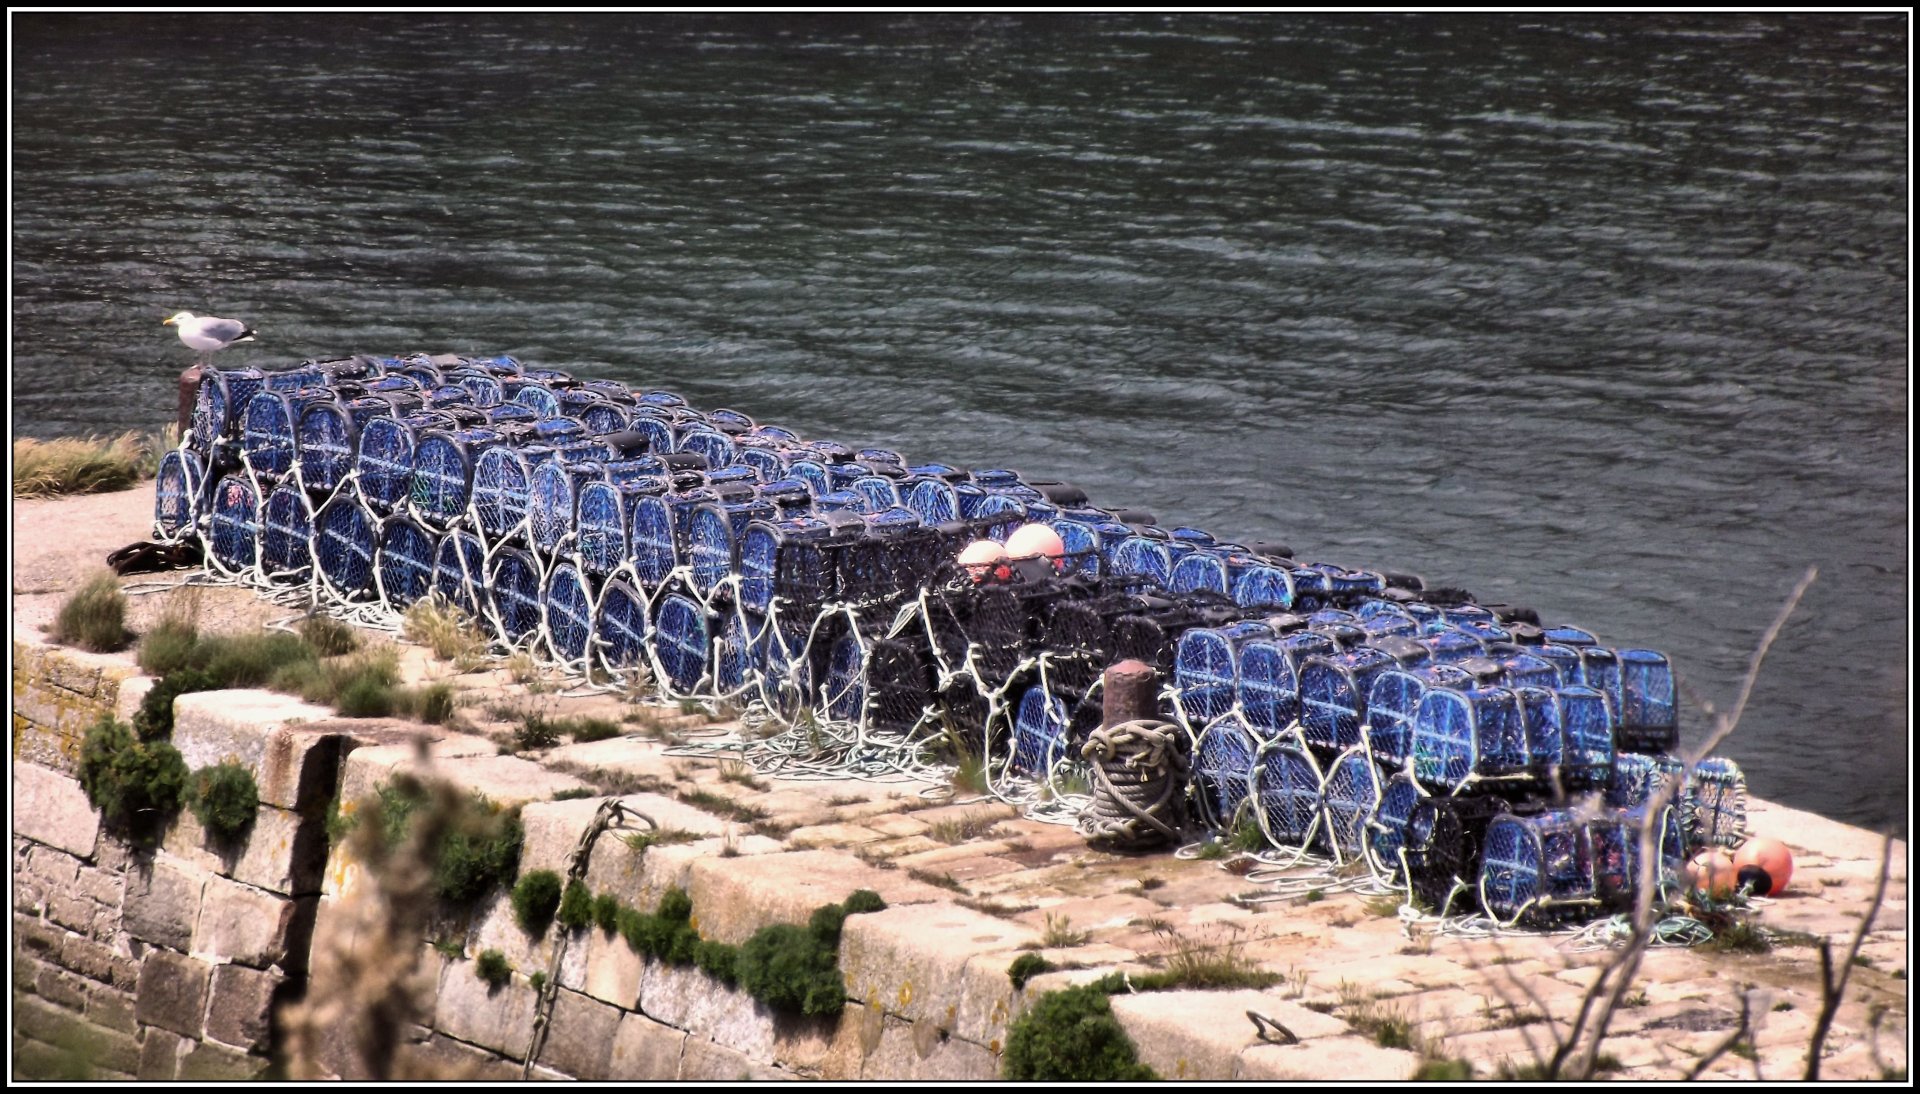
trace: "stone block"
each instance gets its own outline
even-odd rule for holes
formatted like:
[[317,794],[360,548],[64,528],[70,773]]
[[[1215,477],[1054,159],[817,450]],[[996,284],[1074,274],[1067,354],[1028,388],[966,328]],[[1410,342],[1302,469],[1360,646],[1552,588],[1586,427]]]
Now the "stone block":
[[[522,808],[521,817],[524,834],[520,862],[521,873],[541,869],[551,870],[565,877],[581,836],[591,823],[603,799],[585,798],[528,804]],[[611,833],[603,833],[598,839],[607,840],[618,838]]]
[[556,930],[551,926],[538,937],[530,937],[514,919],[509,890],[497,888],[479,900],[474,909],[473,928],[469,931],[467,950],[469,954],[477,954],[489,949],[498,949],[514,968],[527,975],[549,967]]
[[609,934],[594,926],[574,936],[562,956],[558,979],[561,986],[628,1010],[639,1008],[640,990],[646,963],[644,958],[635,952],[618,933]]
[[999,1078],[1000,1058],[981,1045],[946,1035],[932,1022],[913,1022],[887,1016],[879,1043],[863,1062],[861,1078],[867,1081],[890,1082],[954,1082],[989,1081]]
[[435,1079],[483,1082],[511,1082],[520,1080],[522,1068],[519,1061],[506,1059],[499,1055],[440,1034],[436,1034],[410,1051],[411,1059],[431,1068]]
[[285,957],[288,931],[295,911],[293,900],[216,876],[206,883],[197,930],[193,938],[191,952],[212,962],[229,961],[254,968],[265,968]]
[[123,915],[124,928],[135,938],[182,951],[189,949],[198,922],[202,892],[208,878],[207,873],[178,862],[162,852],[147,865],[129,872]]
[[79,857],[92,857],[100,830],[100,814],[94,810],[78,781],[34,763],[16,762],[13,767],[13,790],[12,811],[16,834]]
[[927,1021],[949,1034],[982,1045],[1004,1038],[1015,992],[1005,972],[1017,949],[1036,937],[1027,927],[949,903],[889,907],[879,912],[848,917],[842,930],[841,965],[850,993],[911,1021]]
[[180,1056],[191,1041],[159,1028],[149,1028],[145,1034],[135,1074],[142,1081],[171,1082],[178,1078]]
[[641,984],[640,1009],[647,1017],[693,1033],[696,1038],[714,1040],[733,1046],[757,1059],[771,1059],[775,1035],[772,1013],[740,989],[726,986],[692,966],[676,966],[649,960]]
[[142,965],[136,993],[136,1019],[143,1024],[157,1026],[188,1037],[198,1038],[203,1035],[205,1014],[212,968],[206,963],[166,951],[156,951],[147,955]]
[[106,1028],[130,1034],[137,1032],[137,1023],[134,1012],[134,997],[131,992],[89,982],[86,986],[87,1004],[85,1012],[89,1023]]
[[[515,756],[499,756],[494,745],[483,738],[472,738],[485,748],[466,755],[436,755],[424,764],[413,747],[385,746],[353,750],[345,759],[341,793],[343,800],[357,800],[397,773],[406,772],[419,778],[439,780],[481,795],[502,808],[538,802],[547,802],[560,792],[587,788],[579,779]],[[450,738],[437,743],[433,751],[464,751],[465,744]]]
[[62,951],[68,933],[40,919],[16,913],[13,918],[14,939],[19,949],[27,953],[42,955],[57,960]]
[[136,675],[127,678],[121,682],[114,699],[112,712],[116,720],[131,725],[135,716],[140,709],[147,695],[158,682],[157,678],[143,675]]
[[487,738],[394,720],[352,720],[308,727],[316,731],[331,731],[343,726],[350,727],[351,737],[341,762],[339,796],[343,807],[374,792],[376,788],[402,769],[419,777],[449,778],[448,773],[439,766],[441,761],[459,757],[496,755],[497,747]]
[[264,1052],[268,1046],[268,1036],[274,993],[285,978],[276,972],[255,970],[237,965],[219,965],[211,979],[211,996],[206,1023],[206,1037],[248,1052]]
[[79,869],[75,884],[81,894],[99,904],[117,909],[123,902],[125,883],[124,875],[119,872],[83,866]]
[[82,989],[83,979],[52,966],[42,966],[35,978],[34,992],[43,998],[58,1005],[75,1010],[83,1010],[88,1000]]
[[14,998],[13,1029],[17,1038],[23,1036],[46,1045],[56,1046],[68,1053],[80,1053],[77,1061],[97,1076],[101,1072],[134,1073],[138,1067],[140,1047],[134,1035],[93,1025],[84,1020],[79,1013],[56,1006],[41,999],[29,996]]
[[329,852],[323,818],[309,817],[276,807],[263,806],[258,812],[240,853],[228,872],[234,879],[284,895],[302,896],[321,892]]
[[609,1079],[643,1082],[670,1081],[679,1078],[681,1058],[688,1036],[685,1032],[652,1020],[640,1014],[627,1013],[623,1016],[613,1039],[608,1065]]
[[1347,1023],[1258,991],[1179,991],[1113,995],[1111,1002],[1113,1012],[1134,1042],[1142,1060],[1169,1080],[1222,1080],[1234,1078],[1238,1060],[1250,1048],[1263,1044],[1247,1012],[1252,1010],[1278,1022],[1303,1040],[1338,1036],[1348,1031]]
[[271,1062],[263,1056],[255,1056],[209,1041],[203,1041],[191,1046],[180,1060],[178,1076],[181,1081],[252,1081],[261,1078]]
[[230,762],[243,765],[253,772],[261,802],[287,809],[315,812],[323,809],[331,796],[342,741],[341,734],[314,730],[307,724],[334,718],[332,710],[277,692],[243,689],[184,694],[176,699],[173,740],[190,770]]
[[101,906],[92,900],[68,890],[49,891],[46,902],[47,917],[57,924],[70,930],[91,935]]
[[735,1048],[689,1036],[681,1058],[679,1080],[693,1082],[731,1082],[788,1079],[797,1077],[771,1066],[757,1062]]
[[1231,1078],[1242,1081],[1265,1081],[1282,1080],[1360,1082],[1397,1082],[1409,1079],[1419,1063],[1418,1055],[1410,1051],[1381,1048],[1359,1037],[1321,1037],[1290,1046],[1261,1045],[1248,1049],[1241,1055],[1238,1070]]
[[804,924],[818,906],[842,901],[854,890],[869,889],[879,892],[889,905],[935,903],[948,895],[940,889],[911,879],[899,871],[881,871],[850,855],[814,850],[746,857],[695,859],[690,868],[688,890],[693,899],[695,924],[702,937],[739,945],[761,927],[779,923]]
[[609,1078],[609,1065],[614,1039],[621,1021],[622,1012],[614,1007],[569,990],[558,989],[547,1034],[538,1062],[581,1080],[598,1081]]
[[82,860],[73,854],[43,845],[30,845],[26,856],[27,872],[46,887],[48,892],[71,896],[76,896],[77,880]]
[[454,961],[447,964],[440,977],[435,1025],[448,1035],[515,1059],[523,1059],[529,1049],[537,998],[524,977],[518,974],[505,986],[494,990],[476,975],[474,961]]

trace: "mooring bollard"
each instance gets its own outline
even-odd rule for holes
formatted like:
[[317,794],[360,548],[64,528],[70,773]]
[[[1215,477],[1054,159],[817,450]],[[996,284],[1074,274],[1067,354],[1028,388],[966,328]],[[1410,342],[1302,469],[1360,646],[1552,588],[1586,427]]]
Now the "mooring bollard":
[[180,433],[183,438],[189,430],[203,368],[197,362],[181,373],[178,382],[178,399],[177,420]]
[[1156,670],[1141,661],[1125,660],[1108,667],[1103,676],[1103,725],[1091,734],[1081,753],[1093,768],[1092,800],[1081,815],[1076,828],[1082,836],[1125,850],[1144,850],[1177,840],[1182,818],[1188,760],[1184,730],[1157,717]]

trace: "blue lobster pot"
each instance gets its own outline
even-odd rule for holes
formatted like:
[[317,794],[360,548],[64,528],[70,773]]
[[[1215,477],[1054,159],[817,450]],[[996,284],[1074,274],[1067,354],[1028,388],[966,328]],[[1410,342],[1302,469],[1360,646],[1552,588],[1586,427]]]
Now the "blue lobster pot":
[[1282,738],[1265,742],[1256,758],[1254,780],[1256,799],[1263,830],[1272,843],[1285,846],[1306,846],[1311,843],[1321,819],[1320,774],[1311,756],[1302,748]]
[[680,693],[692,692],[706,675],[711,643],[709,612],[698,601],[678,593],[670,593],[662,599],[656,612],[651,642],[654,655],[669,682]]
[[528,530],[534,546],[541,552],[551,553],[574,531],[580,493],[588,484],[605,481],[603,465],[591,462],[569,463],[561,459],[543,463],[532,471],[528,510]]
[[256,568],[259,539],[259,498],[252,485],[243,475],[227,475],[216,484],[213,491],[212,512],[208,537],[208,548],[210,555],[229,571],[245,573]]
[[1358,646],[1337,654],[1308,657],[1300,667],[1299,681],[1302,733],[1307,743],[1329,748],[1344,749],[1360,743],[1367,712],[1367,698],[1375,678],[1398,665],[1391,656],[1375,648]]
[[1227,829],[1252,791],[1252,775],[1258,743],[1239,717],[1223,716],[1210,722],[1198,737],[1193,751],[1191,791],[1205,825],[1215,829]]
[[1500,922],[1554,923],[1570,913],[1583,914],[1599,905],[1590,838],[1583,822],[1571,811],[1557,810],[1530,816],[1498,815],[1490,821],[1483,848],[1480,889],[1485,910]]
[[1015,718],[1011,764],[1013,770],[1036,776],[1044,776],[1066,755],[1069,718],[1066,702],[1035,685],[1021,697]]
[[414,518],[429,528],[445,528],[466,512],[471,499],[474,461],[488,448],[503,443],[503,435],[491,429],[474,428],[454,431],[434,431],[422,436],[415,447],[414,474],[410,488],[409,508]]
[[1458,664],[1471,658],[1479,657],[1484,654],[1484,647],[1477,637],[1450,625],[1446,630],[1436,633],[1431,633],[1421,640],[1430,650],[1432,664]]
[[532,485],[532,474],[523,451],[504,445],[486,448],[476,459],[472,473],[471,494],[478,525],[490,540],[498,541],[520,529],[528,518]]
[[1380,799],[1382,777],[1371,758],[1362,750],[1354,749],[1341,754],[1327,770],[1322,784],[1321,803],[1325,841],[1344,859],[1355,858],[1365,853],[1368,833],[1367,823],[1377,809]]
[[1237,579],[1231,591],[1231,595],[1236,604],[1244,607],[1273,610],[1289,610],[1296,604],[1296,590],[1292,576],[1287,570],[1265,564],[1257,564],[1247,568]]
[[377,529],[374,517],[351,490],[335,494],[314,516],[314,552],[317,569],[344,600],[364,599],[374,591],[374,559],[377,543]]
[[406,516],[391,516],[381,523],[375,561],[376,579],[381,598],[393,606],[403,610],[427,594],[432,588],[439,539]]
[[628,542],[636,573],[644,586],[651,588],[665,581],[679,561],[677,523],[672,506],[666,496],[648,494],[629,499],[631,511]]
[[602,656],[609,667],[617,669],[646,664],[647,643],[652,631],[648,606],[643,595],[622,578],[609,579],[602,592],[595,619],[595,632],[599,638]]
[[1208,591],[1224,597],[1230,594],[1231,577],[1226,556],[1213,550],[1196,549],[1173,566],[1167,585],[1172,592]]
[[1424,785],[1453,792],[1474,778],[1508,778],[1529,773],[1530,757],[1527,750],[1525,729],[1515,695],[1509,690],[1493,686],[1468,690],[1433,688],[1426,693],[1415,716],[1412,750],[1413,773]]
[[1414,720],[1421,702],[1428,691],[1436,687],[1463,689],[1471,687],[1472,678],[1466,671],[1451,666],[1429,665],[1424,667],[1389,669],[1375,677],[1369,690],[1366,721],[1366,737],[1370,751],[1381,763],[1396,767],[1404,764],[1411,752]]
[[1192,628],[1181,634],[1176,644],[1173,678],[1181,711],[1190,726],[1203,726],[1231,710],[1237,697],[1240,650],[1250,642],[1274,637],[1271,629],[1259,623],[1243,622],[1220,628]]
[[1299,716],[1299,694],[1298,673],[1301,662],[1309,656],[1333,652],[1334,644],[1324,636],[1310,633],[1296,633],[1274,640],[1249,641],[1239,652],[1238,698],[1252,733],[1263,739],[1270,739],[1294,723]]
[[468,532],[452,532],[441,537],[436,547],[434,561],[433,591],[472,617],[479,618],[487,584],[485,565],[486,548],[478,537]]
[[310,572],[312,565],[311,539],[313,520],[312,506],[305,492],[294,482],[288,479],[276,487],[266,499],[260,532],[262,573],[269,578],[300,576]]
[[188,449],[176,449],[162,456],[156,476],[155,525],[162,538],[178,537],[194,526],[205,504],[206,473],[204,463],[199,454]]
[[1170,581],[1174,563],[1170,546],[1167,541],[1140,535],[1129,536],[1114,550],[1110,564],[1111,572],[1117,575],[1129,575],[1147,578],[1164,588]]
[[1379,803],[1368,822],[1368,852],[1376,868],[1387,877],[1404,880],[1406,868],[1400,853],[1405,846],[1407,825],[1414,811],[1425,795],[1415,780],[1403,772],[1392,775],[1382,785]]
[[569,563],[562,562],[556,566],[548,577],[543,605],[545,622],[553,657],[562,663],[575,664],[584,662],[589,651],[594,627],[594,617],[591,591],[582,572]]
[[541,624],[543,613],[541,573],[538,561],[526,551],[511,547],[498,549],[492,559],[489,585],[499,638],[510,646],[517,646],[526,641]]
[[1640,649],[1623,649],[1618,651],[1621,699],[1620,714],[1621,725],[1631,733],[1639,735],[1669,734],[1677,744],[1677,710],[1675,678],[1668,659],[1656,651]]
[[709,428],[690,428],[679,440],[676,451],[701,455],[706,461],[708,467],[716,469],[730,466],[735,460],[735,447],[733,442],[725,433]]

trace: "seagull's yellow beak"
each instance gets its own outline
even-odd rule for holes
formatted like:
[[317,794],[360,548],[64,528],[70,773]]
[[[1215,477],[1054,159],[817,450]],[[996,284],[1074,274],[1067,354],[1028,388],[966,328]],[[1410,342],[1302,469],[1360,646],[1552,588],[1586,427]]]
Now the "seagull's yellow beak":
[[175,321],[172,317],[163,320],[163,325],[174,325]]

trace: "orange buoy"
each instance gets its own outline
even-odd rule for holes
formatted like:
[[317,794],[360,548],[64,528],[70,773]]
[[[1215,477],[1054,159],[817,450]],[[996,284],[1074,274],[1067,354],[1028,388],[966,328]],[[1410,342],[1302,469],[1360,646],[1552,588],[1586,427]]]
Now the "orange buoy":
[[1009,559],[1018,560],[1045,557],[1054,561],[1056,569],[1060,568],[1065,551],[1063,542],[1057,532],[1048,525],[1039,523],[1029,523],[1019,527],[1010,535],[1006,543],[1006,554]]
[[1732,854],[1723,848],[1709,848],[1697,854],[1687,865],[1687,877],[1692,890],[1716,900],[1721,900],[1731,896],[1737,883],[1737,871]]
[[976,583],[984,581],[991,577],[997,580],[1003,580],[1010,575],[1006,564],[1007,552],[1000,544],[991,540],[978,540],[967,545],[959,555],[958,561]]
[[[1790,850],[1782,841],[1768,837],[1753,837],[1746,841],[1734,856],[1737,875],[1741,882],[1753,881],[1753,891],[1756,895],[1777,896],[1785,890],[1793,873],[1793,858]],[[1750,879],[1749,870],[1758,870],[1760,877]]]

